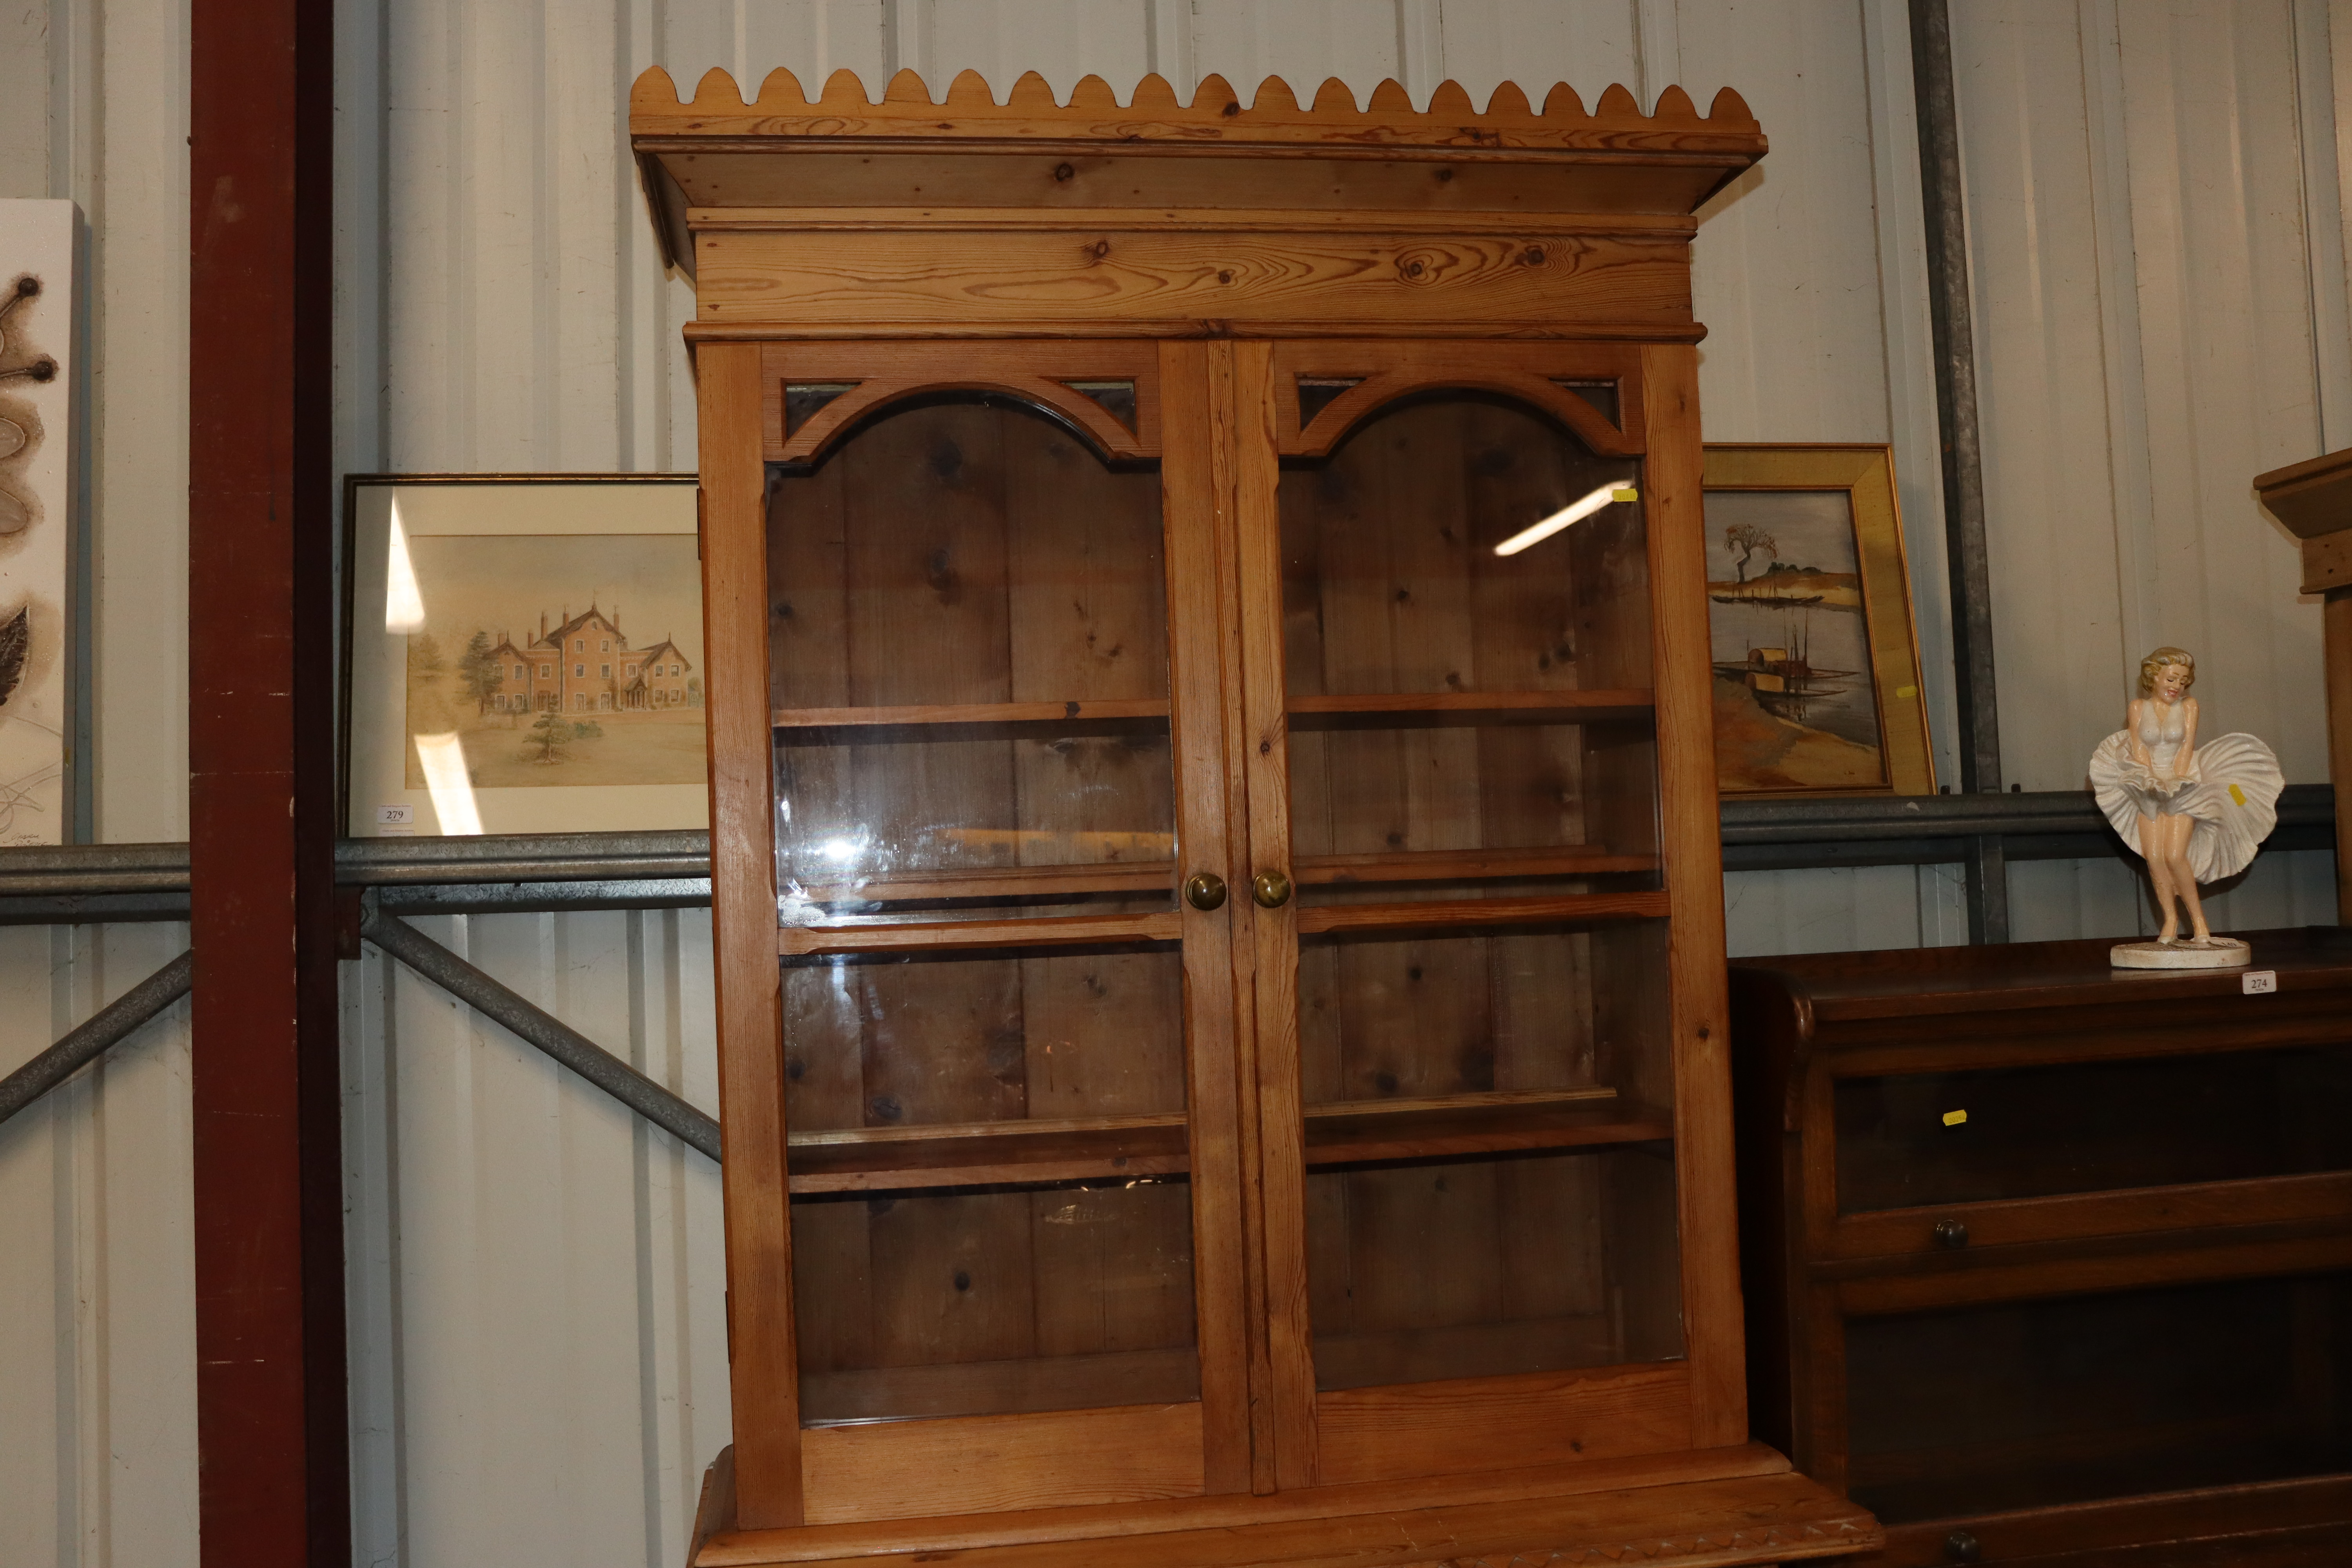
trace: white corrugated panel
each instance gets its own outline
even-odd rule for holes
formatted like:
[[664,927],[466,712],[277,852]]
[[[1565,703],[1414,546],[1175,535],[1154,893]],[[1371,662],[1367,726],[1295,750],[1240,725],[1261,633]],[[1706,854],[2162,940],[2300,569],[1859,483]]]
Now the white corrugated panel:
[[[845,68],[873,89],[908,66],[938,90],[969,67],[1003,92],[1027,68],[1066,94],[1080,77],[1225,77],[1245,98],[1275,72],[1303,100],[1336,74],[1361,99],[1393,74],[1421,100],[1449,75],[1482,104],[1498,81],[1580,90],[1738,88],[1766,124],[1773,156],[1712,206],[1696,253],[1706,430],[1717,440],[1889,440],[1895,446],[1941,768],[1951,768],[1950,647],[1903,0],[562,0],[541,6],[352,0],[339,13],[337,468],[351,471],[679,470],[693,464],[692,386],[678,335],[692,293],[660,269],[625,145],[625,93],[642,66],[665,64],[686,91],[712,66],[746,84],[787,65],[811,91]],[[2318,779],[2315,632],[2298,622],[2291,561],[2245,491],[2252,472],[2352,439],[2352,373],[2345,320],[2325,5],[1954,0],[1975,261],[2007,762],[2030,788],[2065,788],[2119,710],[2126,663],[2149,636],[2199,647],[2215,718],[2272,737],[2295,779]],[[357,1561],[401,1565],[677,1562],[701,1468],[728,1434],[717,1173],[417,978],[373,955],[343,973]],[[0,1135],[1,1236],[0,1347],[0,1562],[87,1566],[195,1561],[184,1020],[173,1019]],[[185,15],[176,2],[54,0],[46,78],[0,61],[0,92],[49,83],[42,145],[0,108],[0,176],[12,193],[75,195],[92,221],[93,513],[100,832],[121,840],[184,833]],[[425,929],[707,1109],[714,1105],[707,914],[651,912],[431,920]],[[1727,878],[1735,953],[1948,942],[1961,933],[1952,868],[1876,868]],[[177,952],[184,931],[0,931],[0,1068]],[[2012,868],[2021,937],[2134,930],[2145,901],[2123,866],[2092,861]],[[2241,925],[2328,919],[2333,888],[2322,857],[2268,857],[2214,908]]]
[[[83,218],[80,353],[87,400],[76,478],[91,600],[89,683],[99,768],[82,835],[122,843],[185,837],[186,715],[187,164],[186,6],[179,0],[15,6],[0,23],[0,193],[72,197]],[[194,1568],[196,1473],[187,1009],[184,1002],[119,1046],[109,1058],[0,1128],[0,1563],[108,1568]],[[0,930],[0,1074],[14,1068],[186,948],[184,924]]]

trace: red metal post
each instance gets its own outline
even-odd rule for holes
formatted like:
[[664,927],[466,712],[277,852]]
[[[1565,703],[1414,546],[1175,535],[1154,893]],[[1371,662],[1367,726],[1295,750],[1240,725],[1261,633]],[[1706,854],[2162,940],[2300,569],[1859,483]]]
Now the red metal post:
[[194,985],[194,1165],[201,1558],[208,1568],[280,1568],[350,1562],[336,987],[332,910],[333,760],[331,163],[332,113],[331,0],[194,0],[191,22],[190,815]]

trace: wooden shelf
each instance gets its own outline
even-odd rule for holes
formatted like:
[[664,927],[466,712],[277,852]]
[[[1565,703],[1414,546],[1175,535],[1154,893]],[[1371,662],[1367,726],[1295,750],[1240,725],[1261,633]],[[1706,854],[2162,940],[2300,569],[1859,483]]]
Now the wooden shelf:
[[1318,1391],[1327,1391],[1422,1383],[1443,1379],[1502,1376],[1535,1372],[1605,1367],[1622,1361],[1624,1351],[1618,1329],[1607,1314],[1595,1314],[1316,1336],[1313,1351]]
[[794,1194],[1181,1174],[1190,1169],[1184,1114],[1173,1112],[1081,1119],[1045,1119],[893,1128],[867,1128],[793,1133],[788,1138],[789,1190]]
[[1668,895],[1660,890],[1625,893],[1567,895],[1524,898],[1454,900],[1359,905],[1318,905],[1298,909],[1296,924],[1299,934],[1396,931],[1507,926],[1614,923],[1668,916]]
[[1360,728],[1480,727],[1595,723],[1633,721],[1649,722],[1654,715],[1652,692],[1643,689],[1507,692],[1389,693],[1349,695],[1292,695],[1287,701],[1288,727],[1295,731]]
[[804,1419],[810,1426],[914,1418],[1023,1413],[1177,1403],[1199,1398],[1199,1360],[1192,1345],[1088,1354],[1043,1355],[1024,1359],[803,1373],[802,1384]]
[[[866,902],[1002,900],[1047,900],[1089,896],[1173,890],[1176,867],[1165,860],[944,869],[862,879],[802,883],[802,893],[814,904],[853,900]],[[1633,874],[1656,871],[1660,861],[1655,855],[1612,854],[1604,847],[1566,846],[1544,848],[1406,852],[1299,857],[1291,871],[1297,884],[1311,887]]]
[[1671,1140],[1674,1134],[1671,1114],[1662,1109],[1616,1099],[1612,1089],[1553,1091],[1542,1097],[1466,1095],[1437,1100],[1337,1103],[1307,1109],[1306,1163],[1314,1167],[1424,1158]]
[[972,739],[1036,728],[1065,734],[1074,730],[1164,730],[1171,709],[1169,700],[1154,699],[774,710],[771,720],[778,734],[800,742],[866,742],[903,739]]
[[932,952],[1171,942],[1181,937],[1181,915],[1174,910],[1141,915],[1099,915],[914,922],[899,921],[779,927],[779,952],[786,957],[897,952]]
[[1171,861],[1128,863],[1118,862],[1028,867],[997,867],[923,871],[850,881],[803,882],[802,892],[811,902],[823,903],[851,900],[866,902],[900,902],[974,900],[1049,900],[1094,895],[1173,892],[1175,868]]
[[[793,1194],[976,1186],[1184,1174],[1190,1168],[1185,1117],[1180,1111],[1098,1117],[814,1131],[789,1135],[789,1184]],[[1328,1103],[1307,1108],[1306,1143],[1309,1166],[1665,1140],[1672,1137],[1671,1119],[1655,1108],[1622,1101],[1606,1086],[1585,1086],[1561,1089],[1497,1091],[1432,1098]]]
[[1549,847],[1406,852],[1298,857],[1292,866],[1293,879],[1301,886],[1372,885],[1412,881],[1463,881],[1510,878],[1566,877],[1648,872],[1659,868],[1657,856],[1613,854],[1604,847],[1577,845]]

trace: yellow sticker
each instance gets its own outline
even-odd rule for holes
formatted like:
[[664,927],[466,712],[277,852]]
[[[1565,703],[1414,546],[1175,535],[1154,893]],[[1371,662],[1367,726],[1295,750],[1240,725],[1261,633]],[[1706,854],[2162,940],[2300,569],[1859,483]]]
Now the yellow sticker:
[[2234,803],[2242,807],[2247,804],[2245,796],[2240,785],[2233,783],[2229,785],[2229,793]]
[[1622,487],[1612,489],[1611,498],[1613,502],[1632,502],[1639,500],[1638,490],[1630,487]]
[[1967,1122],[1969,1114],[1964,1109],[1945,1112],[1942,1117],[1942,1123],[1948,1127],[1959,1125]]
[[1916,696],[1919,689],[1915,685],[1906,685],[1896,689],[1895,694],[1898,700],[1907,700]]

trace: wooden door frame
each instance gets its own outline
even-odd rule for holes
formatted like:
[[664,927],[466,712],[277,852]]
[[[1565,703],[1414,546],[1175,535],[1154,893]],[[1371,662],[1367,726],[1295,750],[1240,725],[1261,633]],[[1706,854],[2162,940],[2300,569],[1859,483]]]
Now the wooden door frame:
[[[1734,1197],[1727,1005],[1704,559],[1703,472],[1696,351],[1685,345],[1245,339],[1234,343],[1234,550],[1242,575],[1244,763],[1248,778],[1248,856],[1267,865],[1288,864],[1286,727],[1282,623],[1278,453],[1328,451],[1356,424],[1396,398],[1424,388],[1469,384],[1536,403],[1618,454],[1643,458],[1663,868],[1669,904],[1667,1024],[1675,1089],[1676,1174],[1689,1446],[1717,1448],[1747,1441],[1746,1372]],[[1304,1164],[1299,1138],[1261,1131],[1252,1243],[1264,1285],[1261,1443],[1272,1440],[1278,1484],[1286,1489],[1323,1480],[1305,1263]],[[1252,967],[1255,1021],[1255,1090],[1261,1130],[1299,1127],[1302,1114],[1297,1003],[1297,904],[1252,912],[1252,942],[1236,942],[1237,960]],[[1281,397],[1278,371],[1336,369],[1364,379],[1306,426]],[[1546,379],[1553,361],[1618,379],[1620,418],[1614,428]]]
[[[782,1037],[766,566],[770,460],[809,460],[851,425],[892,402],[940,390],[994,389],[1046,400],[1079,428],[1092,430],[1084,400],[1039,379],[1060,365],[1153,359],[1159,372],[1133,454],[1160,457],[1171,635],[1171,720],[1182,876],[1203,868],[1246,885],[1235,821],[1243,799],[1232,718],[1239,634],[1230,608],[1234,568],[1227,545],[1234,443],[1225,420],[1232,355],[1228,344],[1105,341],[1101,354],[1070,342],[778,344],[707,340],[697,347],[713,863],[713,916],[735,1436],[734,1479],[740,1529],[792,1527],[813,1518],[812,1479],[861,1478],[929,1456],[944,1462],[981,1439],[1015,1444],[1033,1463],[1064,1463],[1099,1446],[1095,1427],[1119,1411],[925,1419],[810,1441],[800,1424]],[[1234,942],[1232,902],[1214,911],[1182,910],[1197,1348],[1202,1370],[1200,1489],[1212,1493],[1272,1489],[1253,1468],[1251,1284],[1245,1276],[1244,1152],[1255,1144],[1236,1063],[1248,1058],[1247,1026],[1223,978]],[[782,374],[804,362],[828,375],[871,364],[875,372],[847,411],[792,446],[782,427]],[[1132,1411],[1117,1441],[1149,1447],[1174,1436],[1175,1427]]]

